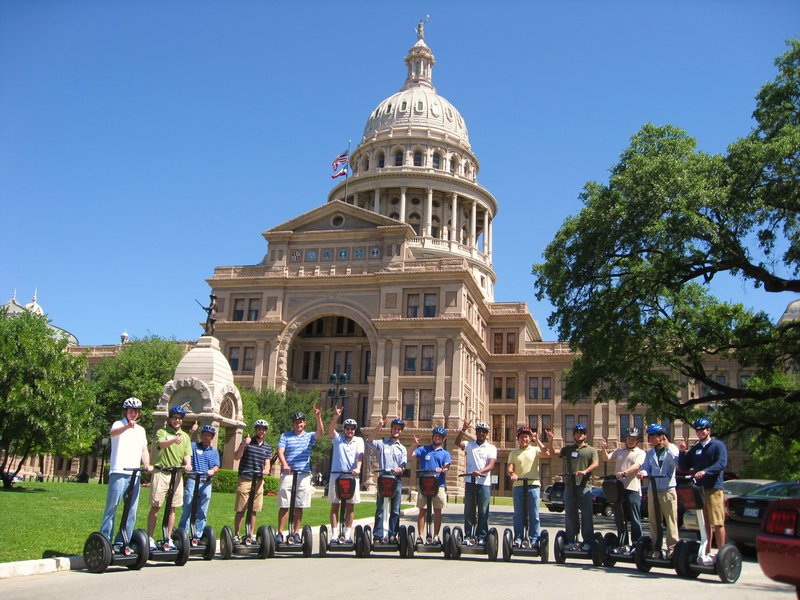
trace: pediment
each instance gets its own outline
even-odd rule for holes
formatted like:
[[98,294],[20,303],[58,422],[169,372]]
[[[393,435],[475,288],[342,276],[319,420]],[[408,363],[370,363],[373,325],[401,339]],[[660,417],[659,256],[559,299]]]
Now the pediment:
[[265,231],[264,236],[279,233],[290,233],[294,234],[314,232],[359,231],[390,227],[407,228],[411,230],[410,226],[380,214],[336,200],[327,203],[310,211]]

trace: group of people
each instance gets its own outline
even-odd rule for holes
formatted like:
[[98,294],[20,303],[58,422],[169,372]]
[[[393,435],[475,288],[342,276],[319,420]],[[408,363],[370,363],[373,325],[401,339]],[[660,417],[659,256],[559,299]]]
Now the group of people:
[[[656,424],[647,426],[648,452],[639,448],[640,429],[632,427],[625,431],[625,445],[609,453],[603,440],[600,453],[588,443],[586,426],[580,423],[573,428],[573,442],[555,450],[551,431],[546,430],[546,443],[527,425],[517,429],[518,448],[510,452],[506,473],[512,482],[514,547],[538,548],[541,530],[540,510],[540,459],[558,456],[563,458],[565,473],[575,476],[578,495],[564,494],[566,535],[574,550],[589,550],[594,532],[590,475],[599,467],[600,458],[614,463],[614,474],[625,486],[624,514],[615,514],[619,530],[625,517],[630,524],[632,545],[642,536],[641,513],[641,481],[651,475],[654,483],[648,498],[650,516],[657,501],[664,522],[668,555],[678,541],[677,471],[691,472],[706,494],[704,511],[711,536],[721,548],[725,541],[722,481],[727,459],[726,445],[711,436],[711,421],[701,417],[692,424],[698,439],[689,449],[683,441],[677,446],[671,443],[663,426]],[[212,445],[217,430],[208,424],[200,428],[200,441],[191,441],[199,426],[196,421],[187,434],[181,427],[186,413],[181,406],[170,407],[167,425],[156,433],[158,457],[151,463],[144,429],[139,424],[142,402],[131,397],[123,402],[123,417],[111,426],[111,457],[107,500],[100,531],[111,541],[121,543],[121,532],[114,538],[114,516],[132,475],[128,468],[156,469],[176,466],[199,473],[198,478],[189,478],[184,491],[182,478],[178,476],[171,506],[167,507],[168,535],[173,529],[176,507],[183,505],[179,528],[188,527],[195,487],[199,495],[194,534],[200,536],[206,524],[213,477],[220,468],[220,455]],[[306,415],[300,411],[291,414],[292,430],[280,435],[276,457],[265,437],[270,424],[260,419],[254,422],[254,435],[245,437],[233,455],[239,462],[235,506],[234,541],[240,541],[241,529],[250,496],[254,494],[249,532],[254,532],[257,513],[263,511],[263,476],[268,474],[275,459],[281,463],[281,477],[278,495],[278,543],[301,543],[302,514],[311,503],[311,452],[315,443],[325,435],[320,408],[314,407],[316,431],[306,432]],[[380,471],[397,477],[384,530],[384,498],[377,497],[373,532],[375,544],[397,542],[402,491],[401,475],[405,472],[409,453],[400,440],[405,424],[401,418],[392,419],[388,435],[382,436],[387,419],[381,418],[366,440],[355,435],[359,426],[354,419],[344,419],[342,434],[335,430],[344,408],[336,405],[327,432],[332,440],[331,475],[327,492],[332,532],[344,531],[332,537],[331,543],[352,542],[353,506],[361,502],[359,481],[366,445],[377,453]],[[489,529],[489,511],[492,474],[497,462],[497,448],[488,441],[490,426],[484,422],[474,424],[475,440],[463,440],[472,422],[465,419],[454,444],[466,457],[464,520],[467,543],[484,546]],[[423,445],[415,434],[411,456],[417,459],[418,471],[436,475],[439,483],[437,495],[430,500],[433,510],[433,539],[422,539],[429,501],[420,493],[417,498],[419,543],[439,543],[443,509],[447,506],[446,477],[453,459],[444,444],[448,431],[439,425],[431,431],[431,443]],[[157,516],[166,499],[170,481],[169,472],[153,472],[147,528],[150,545],[156,547],[153,537]],[[343,527],[338,524],[340,503],[335,486],[337,476],[344,474],[357,478],[354,493],[346,502]],[[125,528],[130,536],[134,529],[139,492],[138,484],[134,488]],[[295,476],[297,485],[291,531],[285,531],[291,505],[291,491]],[[710,565],[715,558],[708,554],[700,559]]]

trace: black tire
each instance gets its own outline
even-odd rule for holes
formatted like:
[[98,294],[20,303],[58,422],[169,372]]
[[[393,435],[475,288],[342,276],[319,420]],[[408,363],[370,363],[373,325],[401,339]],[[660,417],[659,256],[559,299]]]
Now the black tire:
[[175,566],[182,566],[186,564],[190,556],[191,547],[187,533],[184,529],[175,529],[172,534],[172,540],[177,550],[177,555],[174,562]]
[[137,561],[127,567],[131,570],[140,570],[147,562],[149,558],[149,547],[148,538],[146,532],[140,529],[134,531],[131,537],[130,546],[137,555]]
[[216,537],[215,532],[212,526],[208,525],[204,528],[201,539],[205,547],[202,557],[205,560],[212,560],[216,552]]
[[557,564],[564,564],[566,560],[565,551],[564,553],[566,542],[566,535],[564,531],[558,531],[555,538],[554,543],[554,559]]
[[505,529],[503,534],[502,549],[502,557],[505,562],[510,562],[511,558],[513,555],[513,535],[510,529]]
[[230,559],[233,553],[233,541],[231,529],[227,526],[224,526],[221,531],[220,542],[220,555],[223,560],[227,560]]
[[99,532],[93,532],[87,539],[84,545],[83,555],[87,570],[94,573],[100,573],[105,571],[111,563],[113,552],[111,544],[105,536]]
[[634,554],[634,560],[636,567],[639,572],[647,573],[651,570],[651,566],[647,561],[647,557],[652,549],[652,541],[650,536],[642,536],[636,543]]
[[325,525],[321,525],[319,533],[319,557],[322,558],[326,557],[327,553],[328,537],[327,528]]
[[687,543],[686,540],[678,540],[673,550],[672,561],[672,565],[676,573],[680,577],[686,577],[682,563],[679,559],[683,550],[683,546]]
[[461,527],[456,527],[452,530],[451,539],[451,558],[455,559],[459,559],[461,556],[461,548],[463,541],[463,533]]
[[498,552],[498,533],[496,529],[492,528],[488,533],[486,540],[486,548],[489,561],[493,562],[497,560]]
[[613,505],[609,504],[607,504],[602,507],[601,512],[603,516],[608,517],[613,517],[614,515],[614,510]]
[[604,566],[613,568],[617,561],[616,559],[616,555],[611,552],[619,546],[619,537],[614,533],[606,533],[604,537],[605,556],[604,557]]
[[407,529],[405,525],[399,526],[397,540],[398,538],[399,554],[401,558],[408,558],[409,541]]
[[416,533],[416,529],[412,526],[407,527],[407,533],[406,537],[407,541],[407,558],[413,558],[415,554],[416,548],[416,538],[415,540]]
[[303,527],[301,534],[303,556],[307,558],[312,555],[313,547],[313,532],[312,528],[308,525]]
[[547,564],[549,561],[549,534],[547,531],[543,531],[540,536],[539,540],[540,548],[539,552],[540,554],[540,559],[542,564]]
[[606,552],[605,551],[605,546],[603,536],[599,533],[595,533],[591,545],[591,554],[592,562],[595,567],[603,566]]
[[259,549],[257,554],[260,559],[265,559],[269,557],[269,549],[271,542],[271,537],[266,527],[262,525],[257,530],[256,535],[256,539],[259,545]]
[[364,531],[363,554],[363,558],[369,558],[371,554],[372,548],[372,543],[371,530],[369,526],[365,526]]
[[718,551],[715,565],[717,574],[721,581],[729,584],[734,583],[740,578],[742,567],[742,556],[739,550],[732,544],[726,544]]
[[676,570],[683,578],[690,579],[695,579],[699,576],[699,572],[691,568],[691,565],[696,563],[698,557],[700,546],[699,542],[692,540],[687,540],[680,548],[680,553],[675,556],[676,566]]
[[270,524],[267,528],[268,533],[271,538],[270,549],[269,548],[268,558],[275,558],[275,553],[277,549],[277,535],[273,527]]
[[445,560],[446,559],[450,559],[452,556],[452,539],[451,541],[452,535],[451,530],[449,526],[445,526],[442,531],[442,547]]
[[363,558],[363,542],[364,536],[363,527],[360,525],[356,525],[354,532],[354,536],[355,556],[359,558]]

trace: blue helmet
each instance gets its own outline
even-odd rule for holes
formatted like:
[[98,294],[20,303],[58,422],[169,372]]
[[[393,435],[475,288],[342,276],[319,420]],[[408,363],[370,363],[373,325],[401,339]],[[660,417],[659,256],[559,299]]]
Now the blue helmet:
[[405,423],[403,419],[398,417],[392,420],[390,425],[392,426],[397,425],[401,427],[401,429],[404,429],[405,425]]
[[213,435],[217,434],[216,433],[216,428],[210,425],[203,425],[201,429],[201,433],[209,433]]
[[299,420],[305,421],[306,417],[304,413],[300,411],[299,411],[292,413],[291,418],[292,421],[301,421]]
[[711,420],[705,417],[702,417],[695,420],[692,424],[692,426],[695,430],[700,429],[705,429],[711,427]]
[[581,432],[585,433],[587,432],[587,428],[585,424],[581,423],[577,423],[573,428],[573,432]]
[[432,429],[432,435],[439,435],[443,437],[446,437],[447,433],[447,431],[445,427],[441,426],[438,426]]
[[181,406],[177,405],[172,407],[169,410],[169,417],[171,417],[175,415],[178,415],[184,418],[186,414],[186,410]]
[[653,435],[661,435],[665,433],[665,430],[663,426],[659,424],[652,424],[647,427],[646,431],[648,436]]

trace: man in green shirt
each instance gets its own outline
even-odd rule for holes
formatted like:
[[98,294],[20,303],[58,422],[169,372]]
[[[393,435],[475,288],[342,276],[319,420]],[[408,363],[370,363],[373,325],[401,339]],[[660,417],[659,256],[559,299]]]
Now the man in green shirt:
[[[186,471],[191,471],[191,459],[192,455],[190,438],[188,434],[180,429],[186,412],[181,406],[173,406],[169,411],[168,426],[157,431],[156,438],[159,450],[158,456],[154,464],[156,471],[152,475],[150,497],[151,507],[148,516],[148,536],[151,549],[155,549],[156,545],[153,537],[158,513],[166,497],[170,482],[171,474],[158,471],[158,467],[179,466],[183,465]],[[168,533],[170,537],[174,526],[175,514],[175,507],[183,505],[183,478],[179,476],[176,483],[176,488],[173,495],[171,506],[167,507],[168,515]]]

